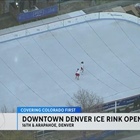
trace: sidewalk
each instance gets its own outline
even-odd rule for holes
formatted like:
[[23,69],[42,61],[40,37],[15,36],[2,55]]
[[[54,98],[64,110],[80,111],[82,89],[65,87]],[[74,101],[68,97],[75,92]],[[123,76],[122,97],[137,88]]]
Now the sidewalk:
[[140,135],[134,135],[136,136],[132,136],[127,138],[119,139],[120,140],[140,140]]
[[118,1],[107,3],[100,5],[87,8],[83,10],[85,13],[90,14],[88,13],[99,12],[104,11],[115,7],[122,6],[122,7],[127,6],[133,4],[140,3],[140,0],[118,0]]
[[[59,15],[75,11],[82,10],[87,14],[97,12],[107,11],[105,12],[115,11],[115,8],[117,9],[117,13],[119,11],[123,11],[122,7],[127,6],[129,7],[125,9],[131,9],[130,5],[138,3],[140,3],[140,0],[118,0],[113,2],[105,3],[106,4],[91,6],[93,5],[90,1],[82,0],[79,3],[78,0],[77,0],[74,2],[70,1],[62,3],[58,6],[60,6],[60,11],[59,9],[58,15]],[[0,17],[0,29],[2,29],[10,27],[19,25],[19,24],[14,17],[11,16],[10,13],[8,13],[1,16]],[[133,5],[133,12],[137,17],[138,15],[136,10]],[[112,10],[113,8],[114,10]]]

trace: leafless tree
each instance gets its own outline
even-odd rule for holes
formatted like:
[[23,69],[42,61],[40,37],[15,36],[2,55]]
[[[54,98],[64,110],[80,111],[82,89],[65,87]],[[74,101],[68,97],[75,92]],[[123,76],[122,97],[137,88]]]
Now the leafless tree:
[[4,105],[5,106],[1,107],[1,113],[7,113],[8,111],[7,107]]
[[[88,90],[80,89],[82,90],[78,90],[77,93],[76,92],[73,96],[74,103],[73,104],[69,102],[66,104],[69,106],[78,106],[82,108],[82,112],[93,113],[91,112],[97,113],[98,111],[98,113],[102,111],[103,99],[96,94],[92,92],[86,91]],[[87,131],[81,131],[82,137],[82,139],[86,140],[87,136],[85,135],[87,135]]]
[[10,110],[5,106],[7,105],[3,105],[1,108],[0,114],[1,113],[15,113],[16,112],[14,108],[11,110]]
[[82,108],[82,112],[88,112],[88,113],[92,112],[96,113],[94,112],[101,112],[102,110],[103,99],[96,94],[92,92],[86,91],[88,90],[80,89],[82,90],[78,90],[78,92],[73,95],[74,104],[73,102],[73,104],[69,102],[67,104],[70,106],[80,106]]

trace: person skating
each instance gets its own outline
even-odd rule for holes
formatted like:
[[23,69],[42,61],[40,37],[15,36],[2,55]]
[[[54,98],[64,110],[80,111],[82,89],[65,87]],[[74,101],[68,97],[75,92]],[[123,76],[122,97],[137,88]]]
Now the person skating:
[[82,60],[81,65],[81,73],[85,72],[84,71],[84,62]]
[[80,74],[80,69],[78,67],[77,70],[75,74],[75,78],[78,80],[79,80]]

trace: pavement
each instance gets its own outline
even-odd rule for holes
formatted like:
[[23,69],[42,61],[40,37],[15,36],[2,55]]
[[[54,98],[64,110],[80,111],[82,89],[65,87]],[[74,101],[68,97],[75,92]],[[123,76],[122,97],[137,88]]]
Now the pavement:
[[136,1],[132,0],[118,0],[118,1],[107,3],[100,5],[90,7],[83,10],[84,12],[88,14],[89,13],[98,12],[105,11],[112,8],[120,6],[123,7],[130,5],[135,4],[140,2],[140,0],[134,0]]
[[[117,13],[119,9],[119,12],[124,12],[129,9],[132,9],[133,12],[131,12],[135,14],[133,15],[139,16],[139,15],[134,7],[134,4],[139,3],[140,3],[140,0],[119,0],[112,2],[107,3],[100,5],[93,5],[93,3],[90,3],[90,1],[81,0],[80,3],[76,0],[75,2],[68,1],[68,2],[61,3],[60,8],[62,9],[60,9],[58,14],[60,15],[61,14],[68,13],[74,11],[81,10],[81,9],[86,13],[88,14],[91,13],[105,11],[105,12],[108,11],[108,12],[113,11],[117,11]],[[0,29],[4,29],[5,28],[15,26],[20,24],[16,21],[16,19],[12,17],[13,16],[9,14],[11,13],[7,13],[5,14],[0,16]],[[133,5],[132,8],[128,6]],[[126,7],[127,8],[122,8],[122,7]]]
[[134,135],[136,136],[131,136],[126,138],[120,139],[118,140],[140,140],[140,135]]

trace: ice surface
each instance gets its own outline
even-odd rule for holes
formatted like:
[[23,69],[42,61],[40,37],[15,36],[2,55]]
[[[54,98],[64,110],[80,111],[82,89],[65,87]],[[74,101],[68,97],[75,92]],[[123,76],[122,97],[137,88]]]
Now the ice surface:
[[[72,101],[72,96],[80,89],[85,89],[94,93],[104,98],[104,102],[110,101],[134,95],[139,94],[140,90],[140,38],[139,40],[140,32],[140,27],[133,23],[120,20],[109,20],[97,20],[74,25],[50,31],[48,31],[38,34],[9,41],[0,43],[0,106],[5,105],[9,107],[24,106],[65,106],[68,101]],[[81,75],[79,80],[75,80],[75,72],[77,68],[80,68],[80,62],[84,60],[85,66],[85,70],[83,75]]]

